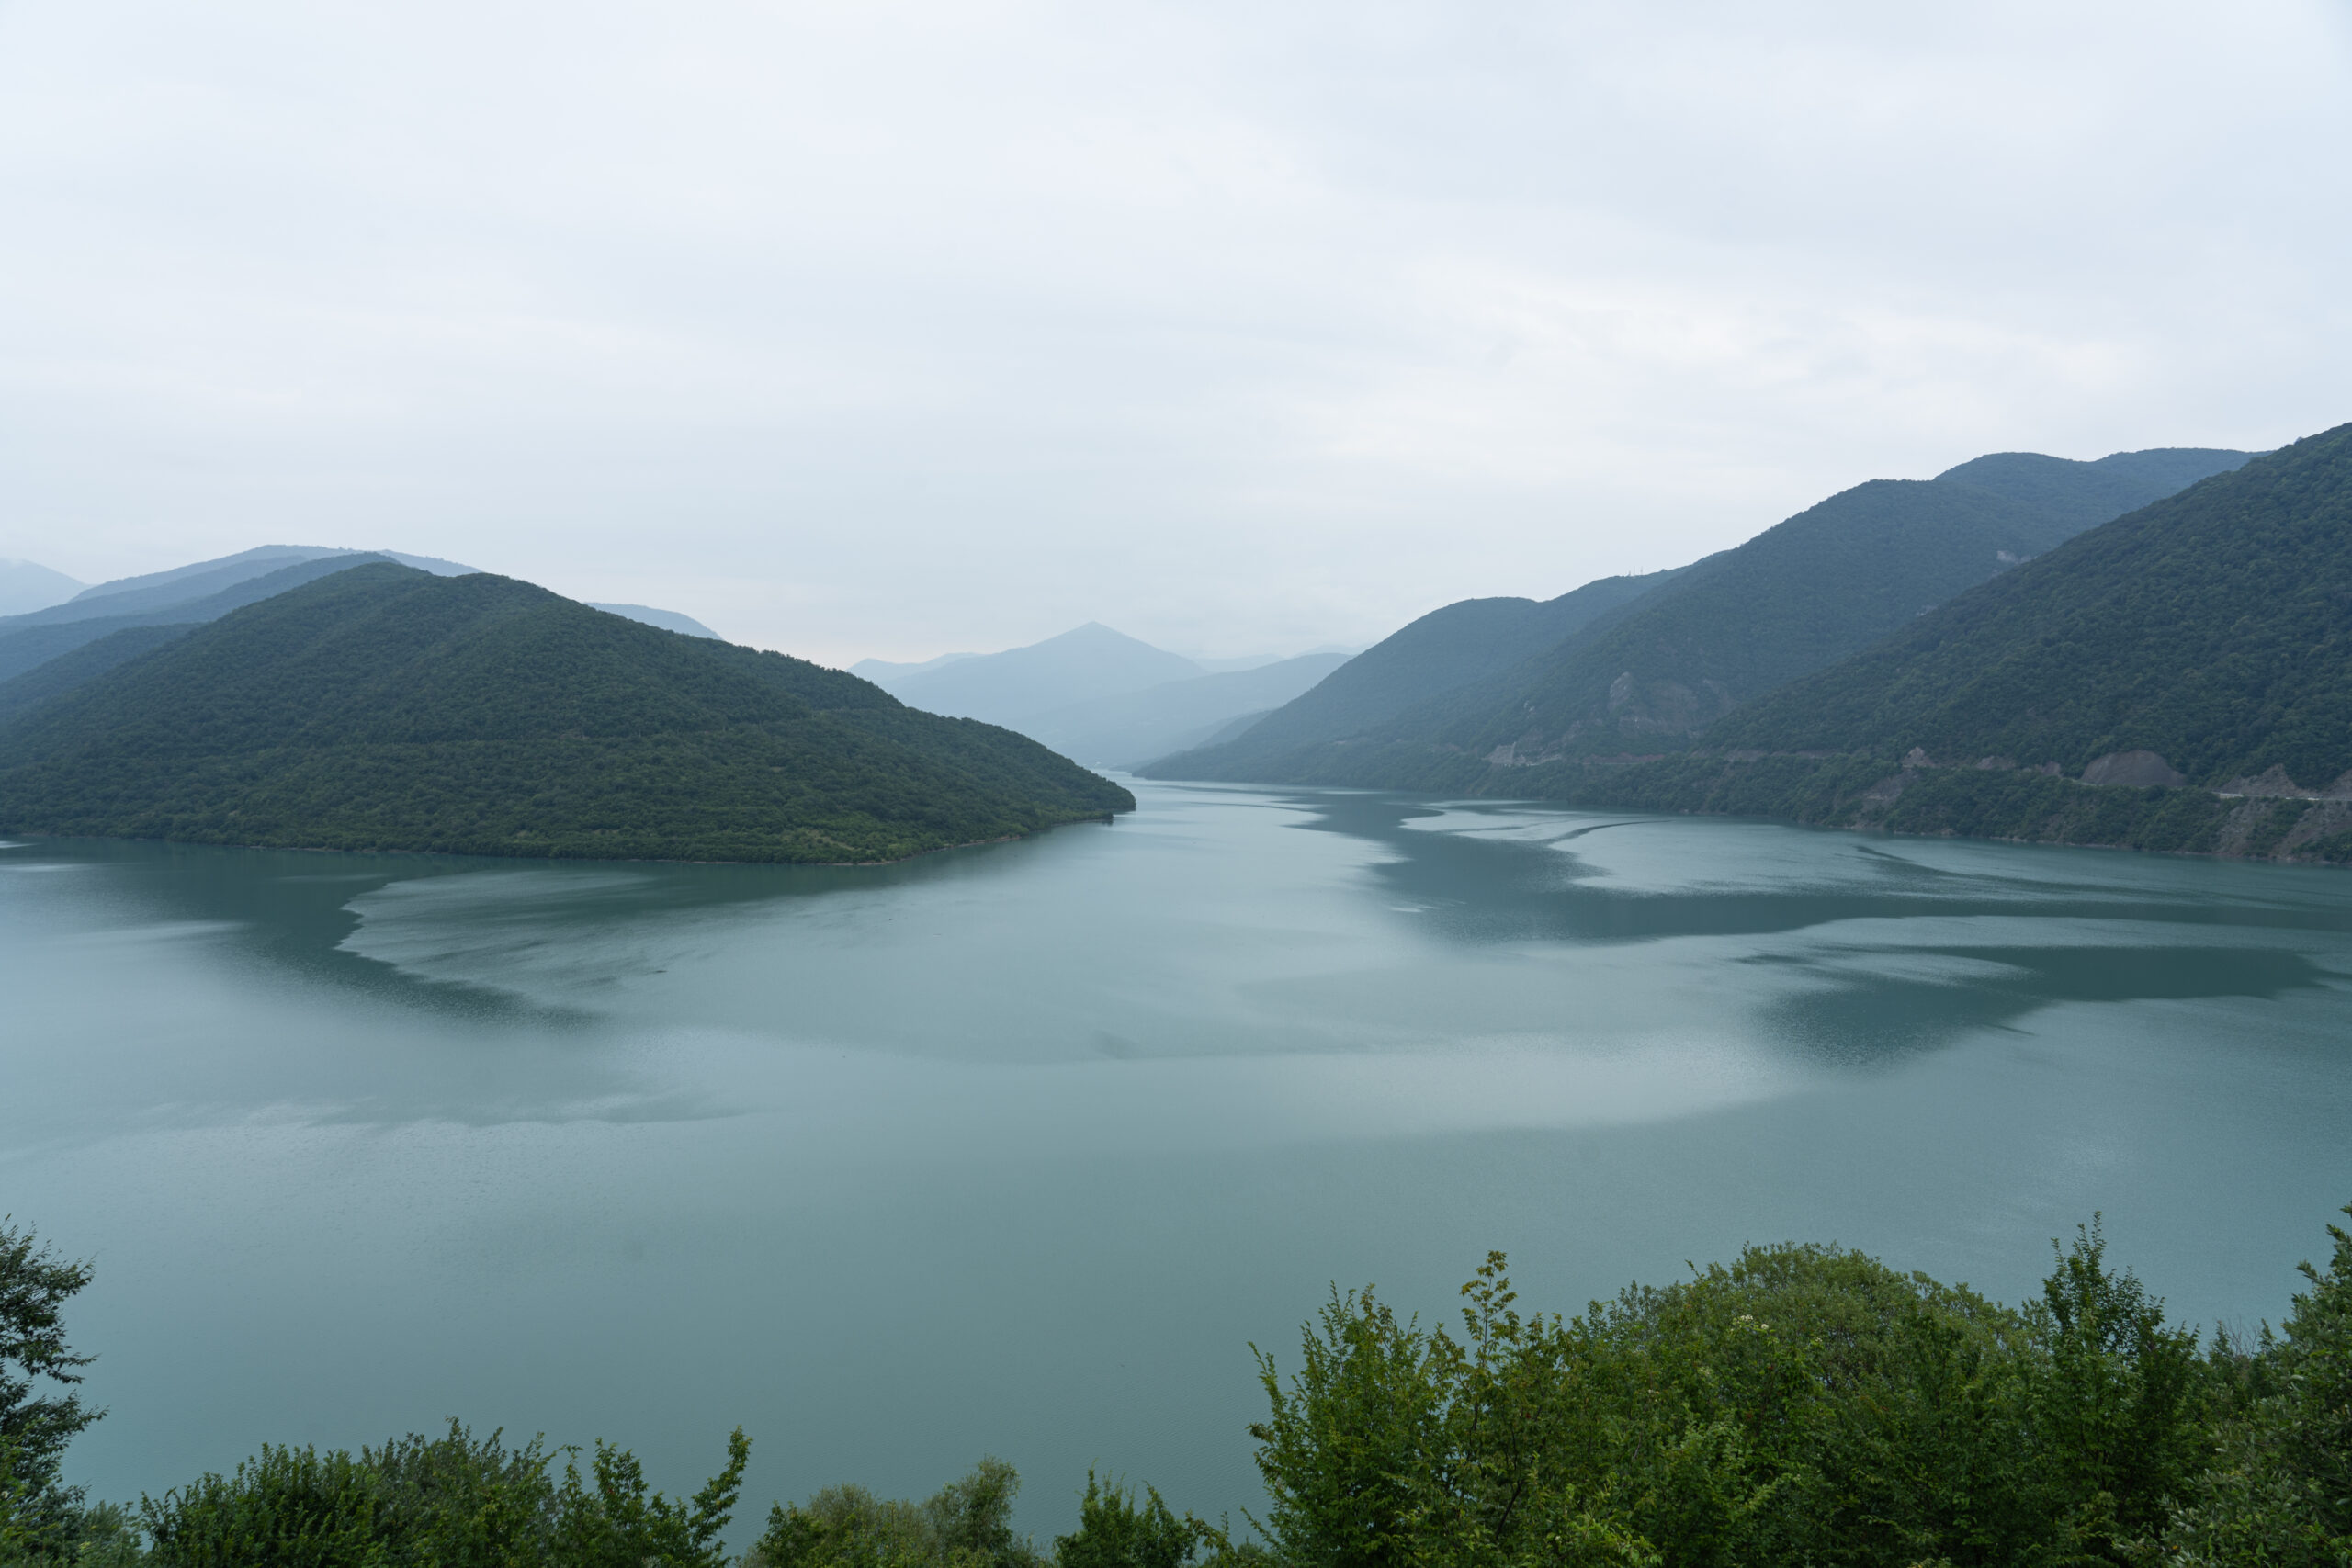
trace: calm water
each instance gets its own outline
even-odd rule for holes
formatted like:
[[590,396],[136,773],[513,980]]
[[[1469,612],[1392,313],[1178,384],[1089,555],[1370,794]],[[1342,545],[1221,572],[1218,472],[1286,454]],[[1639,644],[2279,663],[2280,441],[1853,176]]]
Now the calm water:
[[1247,1346],[1287,1348],[1332,1280],[1438,1312],[1488,1247],[1509,1247],[1525,1300],[1564,1307],[1763,1238],[1834,1238],[2015,1301],[2036,1286],[2052,1236],[2103,1208],[2115,1252],[2193,1319],[2275,1317],[2352,1182],[2352,874],[1882,838],[1746,824],[1146,784],[1134,817],[880,871],[541,864],[44,841],[0,849],[0,1204],[101,1267],[74,1321],[112,1414],[75,1448],[76,1473],[108,1495],[157,1490],[276,1439],[353,1445],[459,1415],[481,1426],[632,1443],[664,1485],[697,1483],[737,1422],[756,1438],[747,1514],[838,1479],[925,1494],[989,1450],[1023,1470],[1027,1528],[1066,1529],[1090,1462],[1157,1483],[1175,1505],[1211,1514],[1257,1499],[1244,1426],[1259,1410]]

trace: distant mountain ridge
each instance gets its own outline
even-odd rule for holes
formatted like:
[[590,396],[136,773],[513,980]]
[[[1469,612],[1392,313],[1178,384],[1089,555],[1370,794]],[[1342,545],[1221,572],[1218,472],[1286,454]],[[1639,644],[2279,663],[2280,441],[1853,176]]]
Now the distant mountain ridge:
[[[1513,665],[1427,697],[1377,722],[1283,749],[1252,744],[1262,735],[1304,723],[1324,700],[1317,689],[1216,750],[1170,757],[1141,771],[1148,776],[1449,789],[1476,784],[1490,768],[1521,768],[1564,758],[1622,756],[1679,750],[1739,705],[1859,651],[1944,601],[2138,503],[2154,499],[2179,477],[2239,466],[2245,454],[2173,448],[2080,463],[2032,454],[1994,454],[1928,481],[1872,480],[1827,499],[1736,547],[1683,569]],[[1337,688],[1351,679],[1345,667],[1324,684]]]
[[897,662],[872,658],[861,660],[848,667],[848,672],[888,688],[892,683],[958,660],[978,656],[968,652],[949,652],[926,660]]
[[684,635],[714,640],[725,640],[716,632],[697,620],[679,613],[639,604],[583,602],[589,604],[589,607]]
[[1018,728],[1035,716],[1080,703],[1134,692],[1204,673],[1197,663],[1091,622],[1041,642],[997,653],[959,658],[880,682],[911,706],[953,716],[969,716]]
[[162,585],[57,605],[59,611],[96,605],[114,613],[58,617],[53,612],[0,620],[0,682],[6,682],[85,646],[107,645],[123,659],[165,640],[153,634],[120,642],[115,637],[128,630],[175,626],[186,629],[356,565],[385,558],[343,552],[322,552],[292,558],[273,556],[267,570],[232,574],[223,587],[220,574],[205,570],[180,576],[168,586],[199,593],[201,597],[156,600]]
[[395,564],[313,562],[319,580],[238,608],[0,721],[0,829],[233,843],[543,856],[808,862],[880,861],[1132,809],[1127,792],[1005,729],[911,711],[864,680],[795,660],[652,628],[492,574],[436,577]]
[[[467,575],[476,569],[448,561],[394,551],[363,552],[336,547],[264,546],[232,556],[103,583],[33,613],[0,618],[0,686],[91,644],[96,647],[35,683],[0,700],[21,709],[38,698],[170,639],[161,627],[188,628],[343,569],[373,560],[388,560],[437,575]],[[711,628],[677,613],[631,604],[591,606],[690,636],[717,638]],[[114,634],[141,627],[140,637],[119,639]]]
[[1243,670],[1205,673],[1131,692],[1099,697],[1035,716],[1023,723],[1023,732],[1071,758],[1092,766],[1130,769],[1210,737],[1245,715],[1267,712],[1301,694],[1347,661],[1346,654],[1323,653],[1254,664]]
[[147,574],[111,581],[84,590],[69,601],[25,615],[0,618],[0,637],[29,626],[141,615],[211,597],[247,581],[274,575],[296,566],[336,558],[353,562],[367,558],[384,558],[437,574],[460,575],[476,570],[456,563],[390,551],[368,551],[321,547],[266,546],[225,557]]
[[0,617],[32,612],[70,599],[87,586],[74,579],[40,564],[28,560],[0,559]]
[[1347,653],[1322,651],[1284,659],[1273,657],[1194,660],[1091,622],[1038,643],[991,654],[950,653],[918,664],[866,660],[850,667],[919,709],[1004,724],[1092,766],[1125,769],[1204,740],[1240,720],[1286,704],[1347,661]]

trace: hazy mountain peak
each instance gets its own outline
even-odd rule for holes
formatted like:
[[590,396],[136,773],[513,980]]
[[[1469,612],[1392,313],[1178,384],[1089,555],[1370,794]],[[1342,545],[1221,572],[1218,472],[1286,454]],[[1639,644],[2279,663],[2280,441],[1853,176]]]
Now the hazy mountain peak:
[[187,579],[205,574],[233,573],[235,577],[223,577],[220,587],[232,581],[262,575],[279,567],[347,552],[330,547],[266,545],[225,557],[212,558],[159,571],[112,580],[89,587],[74,597],[79,602],[177,583]]
[[65,574],[29,560],[0,559],[0,615],[12,615],[43,609],[70,600],[85,586]]
[[965,657],[901,674],[865,660],[856,670],[912,706],[930,712],[977,718],[1018,728],[1032,717],[1090,700],[1129,693],[1206,673],[1197,663],[1094,622],[1090,622],[1039,642],[995,653]]
[[726,640],[701,622],[681,613],[633,604],[587,602],[591,607],[646,625],[688,636],[715,640]]
[[956,661],[978,656],[967,650],[942,654],[927,660],[910,661],[892,661],[871,658],[862,660],[848,667],[847,671],[888,688],[893,681],[902,681],[913,675],[937,669]]
[[3,629],[150,614],[209,598],[294,567],[323,561],[387,559],[439,576],[469,575],[477,569],[449,561],[395,551],[366,551],[337,547],[266,545],[235,554],[154,572],[114,580],[85,589],[71,597],[13,617]]

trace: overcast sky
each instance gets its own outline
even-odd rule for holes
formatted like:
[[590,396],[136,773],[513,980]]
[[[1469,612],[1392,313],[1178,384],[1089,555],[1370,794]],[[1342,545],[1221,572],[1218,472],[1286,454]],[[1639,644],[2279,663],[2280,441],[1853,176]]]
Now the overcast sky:
[[458,558],[576,595],[683,609],[737,638],[835,661],[1018,645],[1095,618],[1178,650],[1225,655],[1366,641],[1460,596],[1558,593],[1595,576],[1683,562],[1869,477],[1922,478],[1989,449],[2079,456],[2163,445],[2268,446],[2352,418],[2352,11],[2344,4],[1711,5],[730,3],[0,0],[0,548],[93,581],[273,542],[380,546]]

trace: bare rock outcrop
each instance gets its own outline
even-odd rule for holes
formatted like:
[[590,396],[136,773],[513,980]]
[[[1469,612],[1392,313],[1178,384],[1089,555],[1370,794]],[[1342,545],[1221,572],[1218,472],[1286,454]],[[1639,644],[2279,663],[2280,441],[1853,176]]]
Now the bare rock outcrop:
[[2178,786],[2187,782],[2159,753],[2143,749],[2108,754],[2092,761],[2085,769],[2081,780],[2086,784],[2143,787],[2152,785]]
[[2221,794],[2245,796],[2302,796],[2311,794],[2296,784],[2286,773],[2282,765],[2274,764],[2261,774],[2233,779],[2221,787]]

